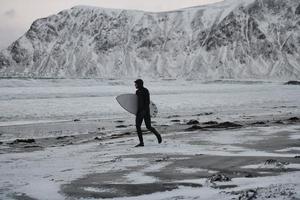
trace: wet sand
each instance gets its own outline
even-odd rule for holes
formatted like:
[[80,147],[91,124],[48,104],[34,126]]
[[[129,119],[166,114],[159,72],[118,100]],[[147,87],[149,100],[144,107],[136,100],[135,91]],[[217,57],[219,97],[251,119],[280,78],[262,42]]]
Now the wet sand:
[[[0,194],[10,199],[44,199],[42,192],[34,191],[40,180],[45,183],[45,191],[49,185],[54,184],[56,188],[48,191],[57,192],[53,199],[119,198],[128,197],[144,199],[187,199],[191,198],[200,199],[224,199],[241,198],[250,194],[252,189],[257,197],[263,197],[270,193],[277,187],[285,191],[274,195],[278,198],[295,199],[299,198],[297,190],[300,186],[300,181],[292,180],[293,184],[284,187],[280,185],[283,179],[287,182],[291,172],[300,175],[300,121],[297,116],[255,117],[238,121],[227,121],[217,120],[201,121],[195,116],[170,116],[158,121],[162,124],[154,123],[156,128],[162,133],[163,143],[158,145],[156,139],[150,132],[145,132],[145,148],[132,148],[137,142],[135,130],[129,119],[107,121],[103,123],[98,121],[77,121],[1,127],[1,134],[14,134],[20,138],[14,139],[2,140],[0,152],[3,177],[2,175]],[[14,179],[9,181],[9,174],[24,176],[24,183],[16,184]],[[41,137],[31,138],[25,137],[33,131],[38,135],[45,135],[45,132],[51,132],[53,137]],[[179,193],[199,188],[199,193],[186,196]],[[261,180],[269,180],[276,185],[265,183],[269,186],[261,187],[256,186]],[[48,166],[52,163],[51,169],[42,169],[38,172],[33,172],[43,166]],[[241,182],[252,182],[246,188]],[[9,171],[11,166],[15,166],[13,170]],[[32,168],[33,171],[25,171]],[[35,177],[32,181],[29,177]]]

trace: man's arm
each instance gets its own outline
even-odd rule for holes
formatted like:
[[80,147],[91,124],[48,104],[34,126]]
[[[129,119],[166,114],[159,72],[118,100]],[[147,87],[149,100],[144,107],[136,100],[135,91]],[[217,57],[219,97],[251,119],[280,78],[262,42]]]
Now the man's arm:
[[146,93],[145,96],[145,106],[147,106],[147,108],[150,104],[150,94],[147,88],[145,92]]
[[141,92],[138,90],[137,89],[136,93],[138,100],[137,104],[138,102],[138,109],[137,113],[141,112],[143,109],[143,100]]

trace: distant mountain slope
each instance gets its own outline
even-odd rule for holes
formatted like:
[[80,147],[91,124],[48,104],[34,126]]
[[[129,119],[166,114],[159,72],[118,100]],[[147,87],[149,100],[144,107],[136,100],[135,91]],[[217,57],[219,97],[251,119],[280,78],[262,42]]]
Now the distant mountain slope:
[[25,34],[0,53],[0,76],[33,77],[100,78],[147,77],[211,79],[231,78],[236,79],[300,79],[300,0],[256,0],[232,1],[228,0],[224,2],[205,6],[182,9],[170,12],[152,13],[139,11],[106,9],[82,6],[75,7],[46,18],[36,20]]

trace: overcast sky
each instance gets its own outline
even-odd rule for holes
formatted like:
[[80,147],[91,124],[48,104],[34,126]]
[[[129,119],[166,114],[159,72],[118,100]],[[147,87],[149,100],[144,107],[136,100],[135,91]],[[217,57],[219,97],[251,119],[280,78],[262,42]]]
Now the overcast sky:
[[109,8],[134,9],[140,10],[151,11],[163,11],[206,4],[212,3],[223,0],[0,0],[0,49],[6,48],[10,44],[21,36],[28,30],[30,26],[33,21],[39,18],[46,17],[50,15],[55,14],[62,10],[70,8],[77,5],[88,5]]

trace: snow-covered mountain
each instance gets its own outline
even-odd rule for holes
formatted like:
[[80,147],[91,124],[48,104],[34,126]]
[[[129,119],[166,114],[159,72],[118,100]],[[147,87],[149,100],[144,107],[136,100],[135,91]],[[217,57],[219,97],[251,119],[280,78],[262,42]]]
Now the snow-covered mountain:
[[168,12],[155,13],[138,11],[109,9],[81,6],[75,7],[45,18],[36,20],[25,34],[0,53],[0,76],[30,77],[107,78],[141,77],[158,78],[220,79],[224,78],[243,79],[300,79],[300,0],[228,0],[220,3]]

